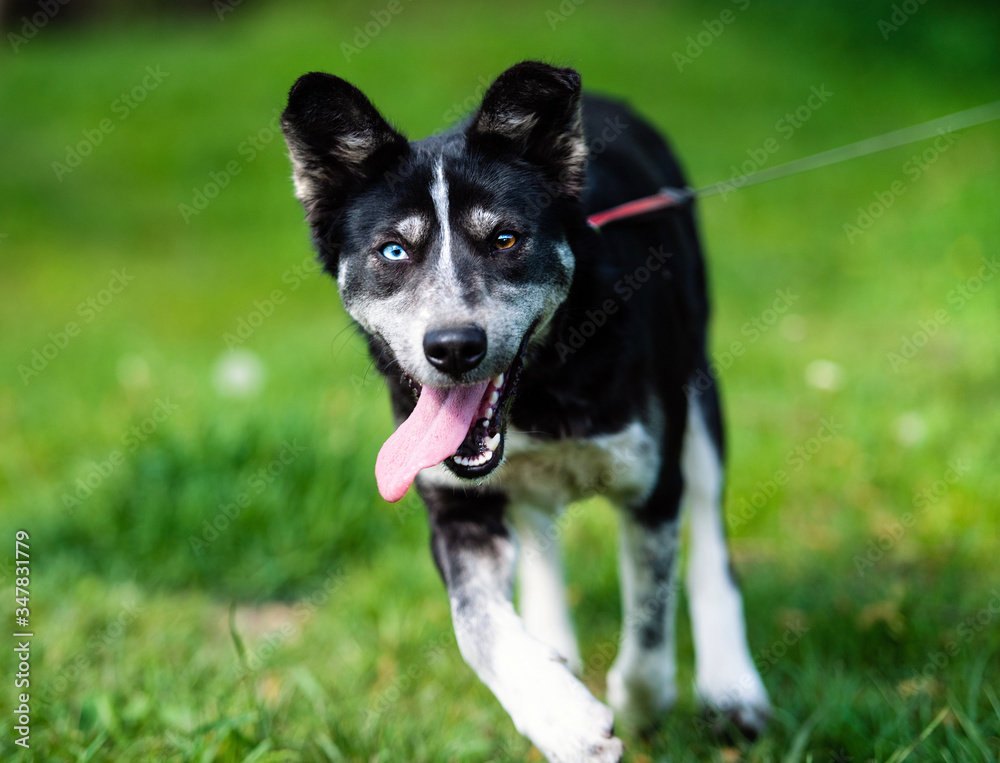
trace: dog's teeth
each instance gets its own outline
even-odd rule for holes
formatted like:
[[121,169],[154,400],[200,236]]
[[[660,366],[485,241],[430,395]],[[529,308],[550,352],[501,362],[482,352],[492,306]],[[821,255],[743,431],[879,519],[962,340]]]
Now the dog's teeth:
[[[488,449],[475,457],[453,456],[453,461],[460,466],[469,467],[474,467],[481,466],[492,460],[494,453],[492,449]],[[487,441],[488,446],[494,440],[499,441],[499,434]]]
[[499,432],[494,435],[486,440],[485,443],[488,449],[488,453],[494,453],[500,444],[501,436]]
[[493,380],[494,386],[498,388],[502,386],[505,380],[505,374],[503,373],[498,374]]
[[495,388],[490,397],[490,405],[493,406],[498,402],[499,397],[499,393]]
[[484,417],[488,420],[491,419],[494,412],[494,410],[492,407],[488,407],[484,413]]

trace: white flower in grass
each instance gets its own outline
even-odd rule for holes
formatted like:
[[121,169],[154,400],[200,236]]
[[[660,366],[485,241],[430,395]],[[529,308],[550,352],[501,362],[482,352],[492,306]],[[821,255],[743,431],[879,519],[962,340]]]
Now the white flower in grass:
[[913,412],[907,412],[900,415],[895,422],[895,436],[897,441],[902,445],[908,447],[912,447],[924,441],[927,435],[927,427],[923,418],[919,413]]
[[125,389],[138,389],[149,387],[151,382],[151,373],[149,365],[145,358],[139,355],[127,355],[120,358],[116,367],[116,375],[119,382]]
[[808,384],[818,389],[829,391],[835,391],[843,387],[844,379],[844,371],[840,365],[832,361],[820,359],[809,363],[805,370],[805,379]]
[[249,398],[259,393],[264,384],[266,374],[264,364],[256,354],[246,349],[239,349],[226,352],[216,361],[213,372],[213,383],[218,393],[224,397],[237,398]]
[[800,342],[806,337],[808,326],[807,320],[803,316],[796,314],[788,314],[782,318],[779,324],[779,330],[780,334],[785,340],[793,342]]

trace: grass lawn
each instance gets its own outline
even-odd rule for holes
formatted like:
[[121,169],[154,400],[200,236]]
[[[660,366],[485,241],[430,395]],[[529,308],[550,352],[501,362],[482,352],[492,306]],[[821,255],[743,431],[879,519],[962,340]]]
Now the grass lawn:
[[[575,2],[486,5],[402,2],[230,4],[222,19],[40,31],[23,45],[0,48],[0,600],[15,615],[14,533],[30,534],[31,689],[15,690],[13,638],[0,651],[0,759],[12,761],[540,761],[457,652],[444,590],[431,561],[425,519],[415,494],[388,506],[375,491],[374,456],[392,428],[387,399],[329,279],[316,272],[275,117],[294,78],[309,70],[333,71],[358,84],[395,123],[415,138],[446,127],[476,103],[488,81],[510,64],[529,56],[578,67],[587,87],[625,97],[672,137],[696,187],[727,178],[745,162],[763,168],[997,99],[999,12],[972,5],[917,5],[900,20],[888,2],[829,6]],[[620,728],[631,761],[996,761],[1000,755],[1000,432],[998,331],[1000,124],[993,123],[700,203],[715,300],[713,346],[730,427],[728,512],[735,568],[743,581],[751,646],[775,706],[772,726],[757,743],[719,741],[705,728],[692,697],[692,645],[681,605],[679,705],[650,739]],[[613,512],[596,499],[564,524],[568,576],[589,686],[601,697],[620,629]],[[18,690],[31,692],[31,749],[14,745]]]

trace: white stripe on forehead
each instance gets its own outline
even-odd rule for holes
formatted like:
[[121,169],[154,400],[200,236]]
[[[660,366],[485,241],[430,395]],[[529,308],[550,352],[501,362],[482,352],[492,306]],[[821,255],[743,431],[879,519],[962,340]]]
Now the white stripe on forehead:
[[430,190],[436,214],[440,224],[441,233],[440,264],[442,270],[450,275],[452,271],[451,254],[451,235],[449,217],[449,210],[448,187],[444,177],[443,168],[443,160],[439,158],[435,166],[435,174]]

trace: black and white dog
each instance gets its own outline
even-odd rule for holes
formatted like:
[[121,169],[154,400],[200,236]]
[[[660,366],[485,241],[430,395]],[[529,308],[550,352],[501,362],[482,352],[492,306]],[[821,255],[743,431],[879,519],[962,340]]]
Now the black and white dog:
[[[691,515],[686,583],[697,654],[696,691],[701,701],[752,734],[764,727],[769,701],[747,647],[741,598],[730,574],[722,520],[723,433],[718,400],[706,358],[707,301],[704,268],[691,209],[594,232],[585,215],[685,182],[667,145],[649,125],[619,103],[583,95],[575,70],[526,61],[505,71],[489,88],[478,111],[455,130],[412,143],[387,123],[360,90],[330,74],[308,73],[293,85],[282,121],[294,168],[295,187],[325,267],[337,280],[345,308],[361,327],[388,385],[398,426],[377,455],[376,476],[380,492],[390,502],[401,498],[414,480],[430,514],[433,556],[447,587],[459,649],[523,732],[551,761],[618,761],[623,745],[613,734],[613,714],[576,677],[581,665],[563,587],[556,521],[568,503],[597,492],[620,508],[619,557],[624,623],[616,661],[608,674],[608,702],[622,717],[642,725],[656,722],[675,701],[675,584],[682,502]],[[512,605],[515,564],[521,579],[520,616]]]

